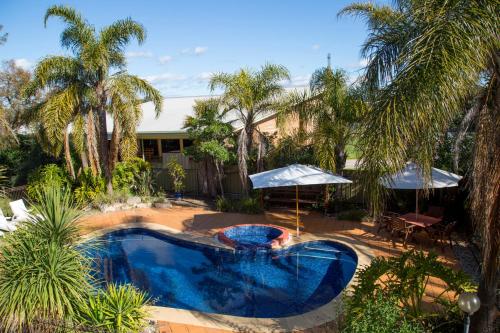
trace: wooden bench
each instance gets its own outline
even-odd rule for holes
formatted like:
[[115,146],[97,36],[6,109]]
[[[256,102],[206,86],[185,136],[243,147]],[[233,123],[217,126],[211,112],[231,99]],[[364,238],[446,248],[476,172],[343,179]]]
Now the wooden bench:
[[[274,188],[266,189],[263,194],[264,198],[264,201],[270,204],[274,203],[291,204],[295,204],[296,198],[296,191],[295,187],[282,187],[280,188]],[[315,204],[323,200],[323,186],[305,186],[299,187],[299,200],[298,200],[300,204]]]

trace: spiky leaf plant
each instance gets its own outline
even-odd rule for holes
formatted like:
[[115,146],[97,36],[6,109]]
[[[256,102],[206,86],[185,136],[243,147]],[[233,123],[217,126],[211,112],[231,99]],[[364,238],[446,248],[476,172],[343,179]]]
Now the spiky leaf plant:
[[90,289],[89,262],[77,249],[74,243],[77,238],[77,230],[74,225],[77,216],[71,202],[65,194],[49,188],[42,196],[42,200],[36,211],[42,215],[34,220],[23,225],[17,230],[5,236],[0,251],[0,319],[0,329],[18,331],[32,329],[37,321],[42,320],[73,322],[77,310],[81,303],[85,301],[85,296]]
[[140,291],[131,285],[121,285],[109,284],[105,290],[100,290],[97,294],[90,296],[87,303],[80,309],[79,316],[79,320],[81,323],[103,329],[107,332],[120,333],[131,333],[138,332],[147,325],[146,317],[147,313],[145,306],[150,302],[145,293]]

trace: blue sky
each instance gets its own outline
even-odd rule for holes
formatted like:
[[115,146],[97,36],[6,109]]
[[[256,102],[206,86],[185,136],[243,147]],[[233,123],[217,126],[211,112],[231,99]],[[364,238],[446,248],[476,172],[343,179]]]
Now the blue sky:
[[131,43],[127,50],[129,72],[148,79],[161,90],[164,96],[184,96],[209,94],[207,84],[210,73],[223,71],[232,72],[241,67],[258,67],[267,62],[285,65],[290,70],[292,78],[290,85],[306,85],[313,70],[326,65],[326,53],[332,53],[332,66],[345,68],[353,78],[358,75],[363,62],[359,54],[360,46],[366,36],[366,27],[363,21],[349,17],[337,18],[338,11],[353,1],[329,0],[309,1],[305,0],[201,1],[188,0],[180,1],[150,1],[108,0],[62,1],[0,0],[0,23],[9,34],[7,43],[0,47],[0,60],[16,59],[17,63],[28,68],[44,56],[65,53],[58,43],[63,24],[56,19],[50,20],[46,29],[43,25],[43,16],[49,6],[55,4],[67,4],[79,10],[87,20],[98,28],[109,24],[115,20],[129,16],[143,24],[147,31],[147,38],[144,44]]

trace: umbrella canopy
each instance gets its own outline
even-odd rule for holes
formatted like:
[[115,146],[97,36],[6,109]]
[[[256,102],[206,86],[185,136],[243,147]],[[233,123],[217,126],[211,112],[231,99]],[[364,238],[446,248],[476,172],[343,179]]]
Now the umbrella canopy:
[[254,189],[280,187],[295,186],[296,194],[296,216],[297,236],[299,236],[299,191],[297,187],[307,185],[336,184],[343,184],[352,183],[352,181],[342,177],[313,166],[309,166],[298,164],[294,164],[289,166],[254,174],[249,176]]
[[352,181],[342,177],[313,166],[309,166],[298,164],[294,164],[289,166],[263,172],[251,175],[249,177],[252,182],[254,189],[275,187],[298,186],[309,185],[332,184],[339,184],[352,183]]
[[424,179],[421,169],[415,163],[409,162],[403,170],[395,174],[383,177],[380,181],[384,187],[392,189],[413,189],[417,190],[427,188],[436,188],[457,187],[458,183],[462,176],[436,168],[432,168],[431,175],[431,179],[426,182]]

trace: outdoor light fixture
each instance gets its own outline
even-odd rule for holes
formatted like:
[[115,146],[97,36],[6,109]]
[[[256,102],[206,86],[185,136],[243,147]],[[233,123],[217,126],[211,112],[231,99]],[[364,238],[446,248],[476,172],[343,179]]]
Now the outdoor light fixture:
[[476,293],[466,292],[459,295],[458,301],[458,305],[461,310],[466,313],[464,328],[464,333],[468,333],[470,324],[470,316],[474,313],[479,310],[480,306],[480,300]]

